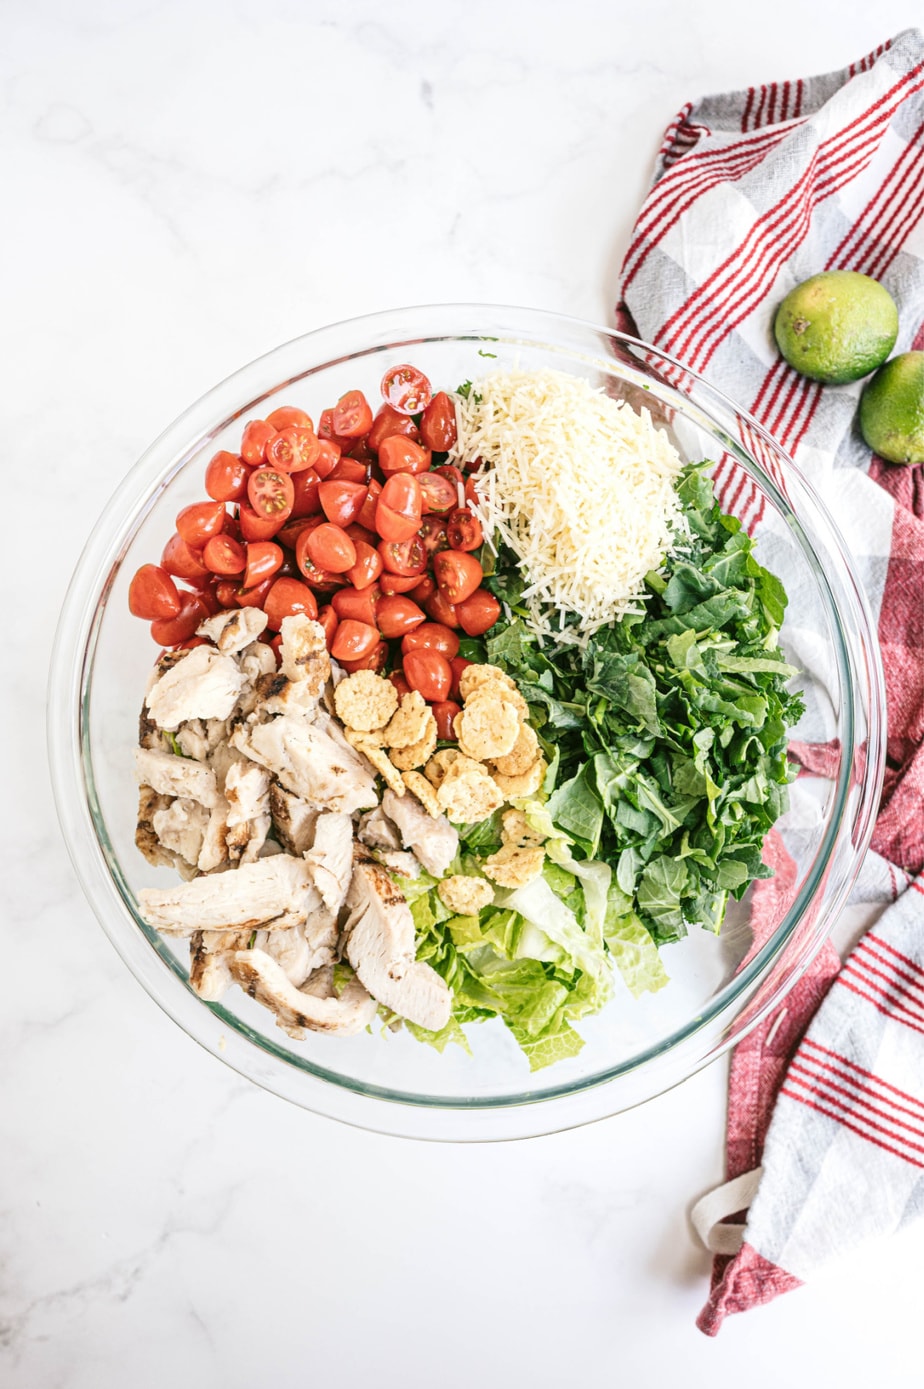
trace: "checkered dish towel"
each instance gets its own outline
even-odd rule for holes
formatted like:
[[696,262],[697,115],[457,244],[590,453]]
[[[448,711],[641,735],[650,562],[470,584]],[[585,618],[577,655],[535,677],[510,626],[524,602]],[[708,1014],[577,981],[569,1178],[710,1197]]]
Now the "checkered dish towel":
[[[854,269],[883,281],[899,305],[901,329],[896,351],[924,348],[924,37],[908,30],[844,72],[713,97],[685,107],[668,129],[623,268],[619,325],[683,360],[751,410],[806,472],[844,534],[876,621],[885,665],[888,709],[888,767],[874,838],[852,901],[866,904],[868,928],[844,964],[828,943],[777,1012],[738,1046],[732,1058],[729,1088],[726,1187],[700,1202],[693,1219],[716,1254],[710,1298],[697,1324],[714,1335],[726,1314],[749,1309],[801,1284],[824,1261],[867,1238],[895,1230],[924,1208],[924,468],[891,465],[870,454],[854,424],[860,385],[828,389],[801,377],[778,358],[771,330],[773,309],[794,285],[823,269]],[[753,918],[755,937],[775,917],[773,894],[784,890],[788,859],[781,836],[770,836],[776,876],[757,885]],[[747,498],[731,496],[720,466],[715,479],[722,502],[748,525],[755,518]],[[799,748],[803,772],[823,774],[824,748]],[[726,1221],[750,1205],[745,1224]]]

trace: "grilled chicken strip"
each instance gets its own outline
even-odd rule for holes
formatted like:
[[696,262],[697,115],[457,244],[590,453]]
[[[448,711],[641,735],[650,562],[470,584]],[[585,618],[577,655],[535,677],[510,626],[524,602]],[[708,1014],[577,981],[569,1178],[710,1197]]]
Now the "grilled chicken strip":
[[458,832],[444,815],[435,818],[430,816],[421,803],[410,791],[400,798],[389,787],[382,797],[382,812],[396,825],[404,847],[411,849],[423,867],[438,878],[444,875],[458,852],[459,840]]
[[272,772],[286,790],[319,807],[347,814],[376,805],[375,778],[371,769],[347,743],[341,745],[316,723],[309,723],[300,718],[282,716],[257,726],[241,725],[232,735],[231,742],[240,751]]
[[303,1040],[307,1031],[318,1031],[341,1035],[354,1035],[370,1024],[376,1012],[376,1004],[357,979],[350,980],[339,997],[318,997],[315,993],[302,992],[291,983],[281,966],[261,949],[236,951],[230,958],[229,965],[232,975],[247,993],[275,1013],[278,1025],[295,1040]]
[[311,881],[309,865],[302,860],[279,854],[240,866],[236,870],[211,874],[163,889],[142,889],[138,894],[138,903],[147,923],[167,934],[187,936],[198,930],[234,930],[250,928],[284,929],[303,921],[321,906],[321,899]]
[[245,683],[245,678],[234,659],[223,655],[207,644],[191,649],[153,684],[146,697],[146,703],[151,716],[160,729],[174,731],[187,720],[228,719]]
[[204,764],[170,752],[139,747],[135,749],[136,775],[139,782],[153,787],[160,794],[194,800],[208,809],[217,805],[218,795],[215,773]]

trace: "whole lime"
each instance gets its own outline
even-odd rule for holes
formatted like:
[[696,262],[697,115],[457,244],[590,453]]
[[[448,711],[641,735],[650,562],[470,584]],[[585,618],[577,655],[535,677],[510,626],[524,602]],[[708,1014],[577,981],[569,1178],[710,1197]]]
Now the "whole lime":
[[915,464],[924,462],[924,351],[909,351],[894,358],[881,367],[864,388],[861,398],[859,416],[861,432],[865,441],[880,457],[895,463]]
[[898,331],[898,312],[892,297],[880,283],[868,276],[852,271],[829,271],[815,275],[795,287],[780,304],[774,319],[774,333],[779,350],[787,362],[803,375],[826,384],[841,384],[859,379],[873,371],[885,361],[894,346]]

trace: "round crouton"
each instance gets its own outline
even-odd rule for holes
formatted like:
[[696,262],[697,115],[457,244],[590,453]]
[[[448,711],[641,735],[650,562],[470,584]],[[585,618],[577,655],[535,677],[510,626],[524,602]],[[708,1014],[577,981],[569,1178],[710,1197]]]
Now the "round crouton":
[[384,728],[389,722],[398,707],[398,695],[393,683],[369,670],[363,670],[351,674],[339,683],[334,693],[334,702],[336,713],[346,728],[361,732],[370,732]]

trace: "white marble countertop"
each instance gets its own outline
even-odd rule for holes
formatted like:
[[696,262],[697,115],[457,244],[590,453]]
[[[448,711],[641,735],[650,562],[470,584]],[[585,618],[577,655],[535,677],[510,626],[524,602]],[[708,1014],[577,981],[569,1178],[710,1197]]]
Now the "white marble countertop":
[[44,764],[43,691],[55,617],[82,543],[123,472],[178,411],[237,365],[308,328],[365,311],[413,302],[483,300],[538,306],[608,322],[623,248],[664,126],[684,101],[701,93],[845,65],[919,17],[911,0],[779,1],[764,13],[723,0],[648,0],[531,0],[325,4],[318,0],[7,0],[0,13],[2,95],[4,418],[8,641],[3,697],[7,727],[3,960],[0,981],[0,1383],[8,1389],[94,1389],[371,1383],[414,1389],[610,1383],[710,1385],[921,1383],[916,1357],[924,1229],[845,1260],[808,1287],[728,1323],[714,1343],[693,1328],[707,1289],[708,1261],[688,1230],[689,1203],[722,1176],[725,1067],[720,1063],[643,1109],[580,1131],[514,1145],[434,1146],[373,1136],[303,1113],[237,1077],[187,1039],[149,1000],[115,956],[82,897],[59,836]]

